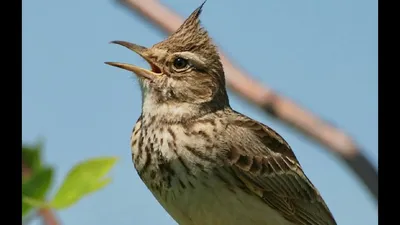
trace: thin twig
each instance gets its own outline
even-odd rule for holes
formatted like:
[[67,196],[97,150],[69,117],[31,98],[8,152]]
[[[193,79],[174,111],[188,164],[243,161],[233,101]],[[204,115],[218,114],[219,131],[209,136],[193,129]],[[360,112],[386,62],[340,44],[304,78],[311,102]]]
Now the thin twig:
[[[52,211],[50,210],[52,209],[44,208],[40,208],[37,213],[42,219],[43,223],[46,225],[60,225],[60,224],[56,218],[56,217]],[[27,164],[22,161],[22,176],[24,177],[28,177],[32,175],[32,171],[31,168],[28,167]]]
[[[372,195],[377,199],[378,193],[378,174],[376,169],[365,157],[360,149],[348,135],[299,106],[287,98],[279,95],[269,88],[250,78],[250,76],[231,63],[227,57],[220,51],[226,77],[228,87],[239,94],[244,98],[261,108],[267,113],[283,122],[342,158],[348,165],[358,176],[368,188]],[[168,34],[174,32],[183,22],[182,18],[155,0],[116,0],[125,6],[138,13],[163,31]]]

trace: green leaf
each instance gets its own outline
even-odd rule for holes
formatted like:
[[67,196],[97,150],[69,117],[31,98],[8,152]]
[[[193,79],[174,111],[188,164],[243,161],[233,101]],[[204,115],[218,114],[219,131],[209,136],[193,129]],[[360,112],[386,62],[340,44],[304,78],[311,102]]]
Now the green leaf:
[[41,161],[41,155],[43,147],[43,143],[40,141],[35,144],[31,145],[26,145],[28,144],[23,145],[22,150],[22,159],[23,161],[26,165],[28,167],[33,171],[35,171],[40,168],[42,164]]
[[[52,182],[53,174],[53,170],[54,169],[46,167],[48,168],[44,168],[40,169],[36,172],[27,180],[23,183],[22,188],[22,195],[31,198],[36,199],[42,201],[45,197],[48,190]],[[24,201],[22,204],[22,216],[26,215],[32,208],[32,205],[28,204]]]
[[69,172],[63,182],[63,183],[53,199],[50,204],[53,208],[60,209],[64,209],[70,207],[86,195],[99,190],[104,187],[111,182],[111,178],[103,178],[111,169],[114,165],[118,159],[115,157],[98,157],[80,163],[73,167]]
[[25,196],[22,196],[22,202],[27,204],[33,207],[40,208],[48,208],[49,206],[49,204],[44,201],[39,200]]

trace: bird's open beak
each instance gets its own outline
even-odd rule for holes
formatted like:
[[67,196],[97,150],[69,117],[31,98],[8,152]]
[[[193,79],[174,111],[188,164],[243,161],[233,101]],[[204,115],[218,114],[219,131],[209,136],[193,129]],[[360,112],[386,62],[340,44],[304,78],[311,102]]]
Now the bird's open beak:
[[125,63],[111,62],[105,62],[106,64],[124,69],[133,72],[140,77],[151,80],[153,80],[157,77],[161,75],[162,75],[161,70],[161,69],[152,62],[152,60],[145,56],[143,53],[146,49],[145,47],[127,42],[123,41],[113,41],[110,43],[118,44],[123,46],[135,52],[143,58],[150,64],[151,68],[151,70],[146,69]]

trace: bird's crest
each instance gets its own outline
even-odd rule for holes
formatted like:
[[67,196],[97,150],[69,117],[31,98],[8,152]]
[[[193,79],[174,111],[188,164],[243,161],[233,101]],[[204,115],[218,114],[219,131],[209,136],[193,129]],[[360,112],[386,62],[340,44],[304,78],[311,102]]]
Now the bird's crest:
[[214,54],[218,54],[214,45],[206,30],[201,26],[199,18],[203,7],[206,1],[204,1],[198,8],[194,10],[191,14],[176,31],[172,34],[165,40],[155,45],[154,47],[163,49],[167,49],[169,51],[177,52],[188,51],[196,53]]
[[175,33],[170,36],[170,38],[175,38],[180,39],[180,37],[187,36],[187,34],[193,34],[204,33],[200,31],[205,28],[202,28],[200,22],[200,18],[199,18],[202,11],[203,6],[205,3],[204,1],[198,8],[194,10],[191,14],[177,30]]

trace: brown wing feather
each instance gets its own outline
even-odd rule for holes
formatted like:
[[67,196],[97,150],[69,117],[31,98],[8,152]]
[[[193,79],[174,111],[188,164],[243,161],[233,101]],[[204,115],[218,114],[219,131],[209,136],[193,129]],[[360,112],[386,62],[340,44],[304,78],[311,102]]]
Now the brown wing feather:
[[304,173],[299,163],[290,147],[282,137],[270,128],[258,122],[236,112],[231,118],[227,131],[228,134],[236,134],[228,136],[240,136],[244,138],[239,142],[233,140],[228,153],[229,162],[237,176],[247,187],[259,196],[271,207],[278,211],[288,220],[296,224],[303,225],[336,225],[334,218],[319,193]]

